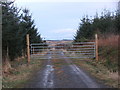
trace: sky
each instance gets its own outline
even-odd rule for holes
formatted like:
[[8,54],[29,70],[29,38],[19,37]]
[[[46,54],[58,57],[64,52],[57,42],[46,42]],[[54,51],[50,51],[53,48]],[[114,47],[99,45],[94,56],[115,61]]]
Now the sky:
[[84,0],[85,1],[79,0],[44,0],[15,0],[15,5],[20,8],[26,8],[30,10],[30,13],[32,13],[32,18],[34,19],[36,27],[38,28],[38,32],[40,33],[42,38],[46,40],[56,40],[69,39],[73,39],[76,32],[78,28],[80,21],[81,18],[86,15],[90,16],[90,18],[93,18],[95,15],[97,11],[100,16],[101,13],[105,8],[111,11],[115,11],[117,6],[117,0],[96,0],[98,1],[92,0]]

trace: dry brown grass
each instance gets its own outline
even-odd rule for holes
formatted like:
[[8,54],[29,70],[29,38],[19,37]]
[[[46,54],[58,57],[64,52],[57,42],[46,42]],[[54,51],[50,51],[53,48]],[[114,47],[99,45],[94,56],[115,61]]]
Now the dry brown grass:
[[109,34],[107,35],[103,36],[105,35],[101,35],[99,36],[98,45],[101,46],[107,46],[118,47],[118,43],[119,35]]
[[71,59],[73,62],[74,63],[79,66],[84,70],[88,72],[89,72],[89,74],[93,76],[97,79],[98,79],[98,81],[110,87],[118,88],[118,72],[114,73],[109,71],[104,65],[95,61],[88,60],[90,61],[75,59]]
[[119,35],[110,34],[107,34],[103,35],[99,35],[98,46],[99,44],[99,61],[103,63],[102,64],[106,66],[111,72],[115,72],[118,71],[118,49]]
[[2,78],[3,83],[2,87],[5,88],[20,88],[24,87],[24,84],[28,82],[28,80],[32,77],[35,72],[37,72],[37,70],[39,70],[42,66],[42,60],[31,60],[30,65],[29,63],[29,67],[26,62],[28,62],[26,61],[28,60],[24,59],[25,62],[22,62],[22,60],[18,62],[18,61],[11,63],[15,69],[14,69],[10,71],[9,72],[9,73],[3,75],[3,80]]
[[[99,50],[99,62],[97,62],[93,60],[84,60],[76,59],[72,59],[73,63],[74,63],[83,68],[87,71],[92,75],[96,77],[96,78],[104,83],[109,86],[112,87],[118,88],[119,84],[118,86],[118,77],[119,79],[118,70],[118,49],[119,35],[109,34],[105,35],[98,35],[99,39],[98,38]],[[72,54],[68,54],[68,56],[72,57],[73,56]],[[93,41],[95,40],[90,40]]]

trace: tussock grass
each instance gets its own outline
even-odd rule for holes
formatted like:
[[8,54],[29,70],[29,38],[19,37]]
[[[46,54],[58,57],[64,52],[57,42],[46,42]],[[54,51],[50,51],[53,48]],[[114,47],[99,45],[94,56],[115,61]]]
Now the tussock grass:
[[[117,88],[120,87],[119,85],[120,85],[118,82],[119,77],[118,72],[118,47],[119,39],[119,35],[109,34],[105,35],[97,35],[99,36],[98,43],[99,50],[98,51],[99,55],[99,59],[98,63],[95,59],[89,60],[91,59],[87,60],[83,59],[84,60],[78,59],[72,59],[73,63],[74,63],[81,67],[97,78],[104,82],[105,84],[110,86],[113,87]],[[69,53],[68,53],[65,55],[72,57],[73,55]],[[77,57],[75,54],[74,57],[76,56]]]
[[118,72],[118,47],[119,35],[118,35],[111,34],[107,35],[99,37],[98,43],[99,45],[99,59],[101,63],[105,66],[112,72]]
[[107,35],[100,35],[99,38],[98,43],[99,41],[99,46],[110,46],[116,48],[114,47],[118,47],[119,35],[109,34]]
[[37,70],[39,70],[42,65],[42,60],[37,59],[39,60],[31,60],[30,65],[29,63],[29,67],[27,64],[27,60],[25,59],[20,60],[19,62],[17,61],[11,62],[11,64],[14,69],[13,68],[10,72],[9,70],[9,73],[3,75],[3,80],[2,78],[3,83],[2,87],[5,88],[24,88],[25,83],[27,83],[27,82],[33,75]]
[[98,82],[103,83],[108,86],[116,88],[118,88],[118,72],[114,73],[109,71],[107,67],[105,66],[100,62],[98,62],[94,60],[85,60],[75,59],[71,59],[73,62],[75,64],[81,68],[86,71],[91,75],[95,77],[98,81]]

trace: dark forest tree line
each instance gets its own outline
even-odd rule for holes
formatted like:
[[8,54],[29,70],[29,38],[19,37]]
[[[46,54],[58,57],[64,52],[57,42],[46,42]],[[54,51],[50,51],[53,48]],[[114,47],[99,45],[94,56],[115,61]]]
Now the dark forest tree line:
[[30,36],[30,43],[35,42],[33,43],[37,43],[42,42],[42,39],[39,33],[38,34],[38,29],[36,27],[34,23],[34,20],[32,20],[32,16],[29,11],[28,9],[23,9],[23,10],[16,7],[15,7],[13,2],[5,3],[3,2],[1,3],[2,7],[2,58],[3,58],[2,60],[4,61],[9,58],[11,60],[15,60],[15,58],[25,55],[26,51],[26,34],[29,34]]
[[120,10],[119,6],[120,7],[118,3],[118,10],[115,12],[111,12],[107,10],[105,10],[101,13],[101,17],[100,15],[99,17],[97,13],[96,15],[93,19],[89,19],[88,16],[86,16],[83,18],[82,19],[78,29],[75,36],[74,37],[74,41],[76,42],[87,41],[93,39],[94,39],[95,32],[96,33],[103,35],[107,35],[109,33],[113,34],[117,35],[115,34],[120,34]]

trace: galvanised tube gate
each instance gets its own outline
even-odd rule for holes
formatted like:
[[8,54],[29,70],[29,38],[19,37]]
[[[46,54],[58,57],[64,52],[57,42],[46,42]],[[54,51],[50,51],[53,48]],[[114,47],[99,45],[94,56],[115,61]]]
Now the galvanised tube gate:
[[53,44],[49,43],[34,43],[30,44],[30,48],[31,58],[34,57],[32,58],[36,57],[34,58],[38,57],[38,59],[42,59],[55,58],[84,58],[82,59],[89,58],[94,58],[96,57],[95,53],[96,55],[96,46],[95,42],[81,42],[77,43],[66,43],[68,44],[62,43],[56,43],[58,44],[51,43]]

